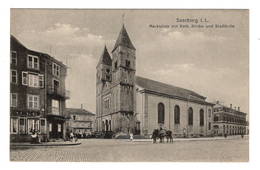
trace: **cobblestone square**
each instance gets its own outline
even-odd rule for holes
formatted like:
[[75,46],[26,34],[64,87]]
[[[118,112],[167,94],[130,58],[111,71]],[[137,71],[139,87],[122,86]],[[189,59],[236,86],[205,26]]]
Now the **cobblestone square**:
[[153,144],[150,142],[131,142],[127,140],[103,139],[85,139],[81,140],[82,144],[75,146],[36,147],[24,148],[12,148],[10,151],[10,161],[51,161],[66,162],[70,161],[75,162],[127,162],[151,162],[149,161],[162,162],[176,161],[181,162],[193,162],[197,161],[208,162],[245,162],[249,160],[249,143],[248,139],[235,138],[237,139],[233,139],[194,141],[174,141],[173,143]]

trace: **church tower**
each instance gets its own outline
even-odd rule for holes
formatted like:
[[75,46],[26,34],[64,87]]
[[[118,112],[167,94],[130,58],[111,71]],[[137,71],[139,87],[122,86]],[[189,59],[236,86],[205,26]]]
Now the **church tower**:
[[96,113],[97,123],[96,127],[98,131],[100,131],[105,130],[104,123],[102,125],[102,119],[103,115],[108,114],[110,114],[110,110],[104,110],[104,106],[103,97],[104,93],[109,93],[110,91],[110,86],[112,79],[112,60],[109,53],[108,52],[106,46],[105,46],[102,54],[97,65],[96,70]]
[[113,101],[113,113],[115,113],[113,116],[113,131],[119,131],[128,132],[134,129],[134,125],[134,111],[135,99],[134,94],[135,82],[136,62],[136,58],[135,54],[136,50],[132,43],[126,30],[124,25],[123,25],[120,32],[114,47],[112,51],[112,75],[111,90]]

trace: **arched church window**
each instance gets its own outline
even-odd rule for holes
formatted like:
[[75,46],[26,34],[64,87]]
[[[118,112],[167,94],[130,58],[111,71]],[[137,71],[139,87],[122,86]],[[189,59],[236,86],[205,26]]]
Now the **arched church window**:
[[117,65],[117,60],[115,63],[115,70],[116,70],[118,66]]
[[202,109],[200,109],[200,126],[204,126],[204,110]]
[[163,103],[159,103],[158,106],[158,123],[162,123],[163,125],[165,116],[165,111],[164,104]]
[[128,60],[126,60],[126,67],[130,67],[130,61]]
[[174,123],[176,124],[180,124],[180,108],[177,104],[174,108]]
[[193,109],[190,107],[188,110],[188,125],[193,125]]

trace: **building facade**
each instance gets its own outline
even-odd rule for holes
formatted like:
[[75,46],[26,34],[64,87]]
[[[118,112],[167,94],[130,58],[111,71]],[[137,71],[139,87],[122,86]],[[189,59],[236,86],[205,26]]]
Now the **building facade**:
[[123,132],[127,133],[131,131],[137,134],[147,135],[152,133],[153,130],[160,127],[172,130],[177,135],[187,135],[191,136],[196,135],[203,135],[203,136],[211,134],[213,117],[212,114],[213,104],[206,102],[206,98],[190,90],[185,89],[162,83],[152,80],[140,77],[135,75],[136,69],[136,50],[129,37],[124,25],[123,25],[113,49],[112,50],[112,59],[106,47],[104,49],[96,68],[97,69],[96,78],[96,100],[97,128],[98,131],[106,131]]
[[66,115],[67,115],[69,119],[67,123],[68,123],[67,128],[67,132],[71,132],[71,131],[78,134],[90,134],[94,130],[95,114],[88,111],[82,108],[66,108]]
[[241,112],[239,107],[237,108],[233,108],[231,103],[230,107],[227,107],[223,105],[219,104],[219,102],[218,101],[214,107],[213,111],[214,117],[214,124],[213,126],[215,135],[219,135],[221,136],[225,134],[230,135],[237,135],[246,134],[248,133],[247,129],[248,125],[248,123],[246,120],[246,116],[247,114],[243,112]]
[[69,98],[69,92],[65,88],[66,66],[59,61],[47,54],[31,50],[27,48],[13,36],[11,36],[11,48],[10,55],[11,59],[10,68],[10,100],[10,125],[11,141],[20,141],[29,139],[32,132],[35,131],[39,132],[49,138],[63,138],[65,133],[65,120],[64,114],[65,104],[65,100]]

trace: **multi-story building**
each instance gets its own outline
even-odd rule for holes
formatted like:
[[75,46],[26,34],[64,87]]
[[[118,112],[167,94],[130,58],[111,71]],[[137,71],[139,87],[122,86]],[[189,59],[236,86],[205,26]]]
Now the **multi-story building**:
[[95,114],[86,110],[82,108],[66,108],[66,114],[69,119],[67,127],[67,131],[71,132],[71,131],[75,133],[82,134],[88,134],[92,132],[93,132],[94,123],[95,119]]
[[223,134],[232,135],[237,135],[244,134],[248,133],[246,131],[248,123],[247,124],[246,117],[246,113],[240,111],[240,107],[234,108],[233,108],[231,103],[229,108],[221,104],[217,101],[213,108],[213,112],[214,118],[213,117],[214,122],[213,124],[213,128],[215,135],[225,135]]
[[49,138],[62,138],[65,134],[65,118],[64,114],[65,108],[65,100],[69,98],[68,92],[65,88],[66,66],[61,62],[47,54],[31,50],[27,48],[13,36],[11,34],[11,49],[10,53],[11,61],[10,67],[11,71],[10,95],[10,125],[11,141],[19,141],[29,139],[32,132],[37,131]]

